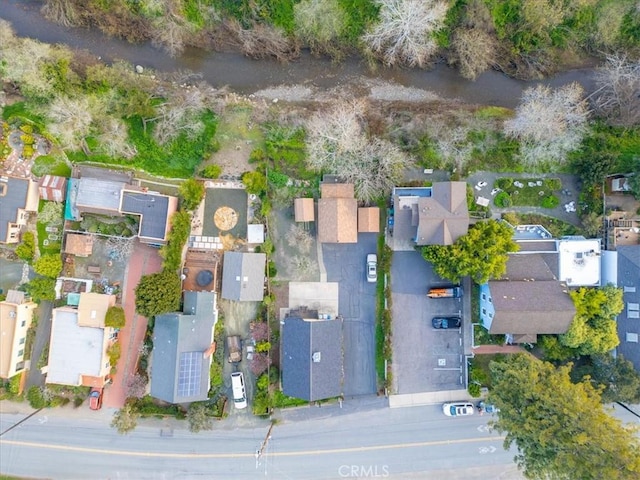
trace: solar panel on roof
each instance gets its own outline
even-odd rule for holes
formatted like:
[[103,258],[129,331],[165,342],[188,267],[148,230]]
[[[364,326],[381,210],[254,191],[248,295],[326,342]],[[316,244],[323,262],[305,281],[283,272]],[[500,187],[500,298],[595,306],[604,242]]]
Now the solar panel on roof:
[[180,354],[178,382],[178,396],[185,397],[194,396],[200,392],[200,386],[202,366],[202,360],[203,356],[202,352],[184,352]]

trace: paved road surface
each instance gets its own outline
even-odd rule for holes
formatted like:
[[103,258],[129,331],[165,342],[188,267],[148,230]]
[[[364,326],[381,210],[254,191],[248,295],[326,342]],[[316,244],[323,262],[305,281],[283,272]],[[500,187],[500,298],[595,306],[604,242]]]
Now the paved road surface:
[[31,366],[28,372],[25,388],[26,389],[32,386],[44,386],[45,382],[45,377],[37,366],[45,346],[49,344],[51,333],[51,319],[53,304],[49,301],[42,301],[37,309],[38,321],[35,338],[32,350],[31,362]]
[[[512,461],[514,453],[502,450],[502,437],[487,430],[488,417],[448,418],[443,416],[439,405],[397,409],[376,409],[342,415],[338,414],[292,423],[283,422],[275,425],[260,458],[255,457],[269,429],[266,423],[253,428],[229,430],[223,428],[195,435],[179,428],[169,429],[152,420],[129,435],[120,436],[105,423],[110,416],[100,411],[94,419],[88,415],[65,415],[55,411],[43,411],[1,437],[2,473],[40,478],[64,479],[109,478],[132,479],[254,479],[258,477],[278,479],[317,479],[370,477],[438,479],[521,479]],[[0,418],[1,432],[25,416],[4,413]]]

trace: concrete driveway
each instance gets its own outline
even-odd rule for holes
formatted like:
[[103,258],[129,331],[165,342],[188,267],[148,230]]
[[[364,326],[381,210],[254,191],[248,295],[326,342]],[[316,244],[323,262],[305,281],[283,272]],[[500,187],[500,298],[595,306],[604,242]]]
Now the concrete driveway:
[[322,244],[323,261],[327,276],[326,280],[330,282],[339,282],[339,305],[340,313],[343,317],[344,345],[344,381],[343,392],[345,396],[363,395],[376,393],[375,350],[375,306],[376,284],[367,282],[365,273],[366,254],[377,252],[377,233],[359,233],[357,244]]
[[[462,306],[468,304],[467,295],[460,299],[449,298],[431,299],[425,296],[430,286],[448,284],[434,273],[430,264],[425,261],[417,251],[408,252],[394,252],[391,273],[393,330],[392,335],[393,359],[392,367],[393,383],[392,390],[394,394],[409,394],[461,389],[465,388],[465,336],[467,344],[471,330],[468,309]],[[432,328],[431,319],[435,315],[463,316],[462,329],[438,330]]]

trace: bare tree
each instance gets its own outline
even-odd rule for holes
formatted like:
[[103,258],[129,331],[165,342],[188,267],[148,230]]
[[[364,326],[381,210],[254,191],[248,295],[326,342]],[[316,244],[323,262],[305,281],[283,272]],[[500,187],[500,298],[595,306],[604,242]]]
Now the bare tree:
[[605,65],[596,72],[596,81],[599,88],[592,95],[594,108],[598,114],[607,118],[611,123],[626,126],[632,126],[640,124],[640,60],[632,60],[623,55],[608,55]]
[[316,271],[317,265],[315,261],[311,259],[308,255],[296,255],[291,258],[289,266],[290,268],[290,274],[292,278],[303,279],[311,273]]
[[184,51],[186,41],[193,32],[192,28],[188,22],[180,15],[168,10],[165,14],[157,17],[153,22],[154,27],[152,30],[152,43],[157,46],[161,46],[170,56],[175,57]]
[[161,144],[165,144],[177,138],[181,133],[185,133],[190,136],[194,136],[200,133],[205,128],[200,118],[200,114],[208,107],[207,99],[200,88],[193,86],[182,86],[171,92],[167,101],[157,107],[157,116],[151,119],[146,119],[145,123],[149,121],[157,121],[154,131],[155,139]]
[[354,183],[356,197],[361,200],[370,201],[388,190],[401,179],[403,169],[411,164],[411,160],[398,147],[387,140],[375,137],[370,138],[366,135],[365,104],[361,101],[340,103],[325,111],[318,112],[307,123],[307,136],[308,164],[313,169],[337,174],[350,183]]
[[496,54],[497,42],[495,36],[485,31],[478,28],[458,28],[453,36],[452,45],[461,74],[466,78],[475,80],[477,76],[487,70],[496,60]]
[[569,152],[578,148],[587,129],[588,110],[586,102],[583,97],[583,89],[578,83],[572,83],[554,90],[546,86],[541,85],[524,91],[520,105],[516,108],[516,116],[512,119],[505,122],[504,128],[505,134],[521,141],[521,155],[523,162],[527,165],[532,166],[544,161],[563,162]]
[[297,248],[301,253],[308,253],[313,243],[313,238],[308,231],[304,229],[301,225],[293,224],[290,228],[285,237],[289,246]]
[[209,409],[206,403],[202,402],[197,402],[190,405],[186,415],[187,420],[190,432],[195,433],[205,430],[213,430],[213,420],[209,413]]
[[50,120],[49,127],[50,132],[58,138],[63,147],[75,150],[82,148],[86,148],[85,138],[89,135],[93,117],[90,107],[88,98],[85,96],[72,97],[64,96],[57,96],[50,105],[47,114]]
[[137,148],[128,141],[128,132],[127,127],[122,120],[110,116],[105,118],[98,124],[101,131],[97,137],[99,141],[101,151],[111,157],[120,157],[130,159],[134,157],[137,153]]
[[49,20],[55,23],[57,23],[65,27],[71,27],[79,25],[79,16],[73,1],[69,0],[47,0],[41,10],[42,14]]
[[363,37],[364,43],[388,65],[403,64],[414,66],[424,67],[436,50],[437,46],[433,34],[443,27],[448,7],[447,2],[436,0],[375,0],[380,8],[378,22],[371,27]]
[[127,398],[142,398],[146,394],[146,390],[148,382],[148,378],[138,373],[136,373],[130,377],[127,383]]
[[134,244],[135,243],[133,237],[128,238],[126,237],[117,237],[111,236],[107,242],[107,248],[109,252],[109,258],[117,262],[127,262],[133,252]]
[[250,29],[245,29],[237,20],[233,19],[225,23],[227,28],[236,38],[243,53],[247,56],[257,59],[272,57],[282,62],[286,62],[298,56],[299,52],[298,47],[288,39],[284,31],[271,25],[262,23],[254,23]]

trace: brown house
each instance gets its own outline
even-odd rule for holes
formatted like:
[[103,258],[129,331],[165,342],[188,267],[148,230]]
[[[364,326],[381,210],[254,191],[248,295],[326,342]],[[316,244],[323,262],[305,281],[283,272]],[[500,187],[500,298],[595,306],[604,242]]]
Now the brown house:
[[65,253],[81,257],[89,257],[92,253],[94,239],[94,235],[89,235],[70,233],[66,233]]
[[324,183],[320,185],[321,191],[321,197],[318,202],[318,240],[322,243],[357,243],[357,202],[354,196],[354,184],[332,183]]
[[295,222],[309,222],[315,220],[314,206],[314,202],[313,198],[296,198],[294,201],[294,206]]
[[481,287],[480,309],[482,322],[491,334],[511,334],[513,343],[536,343],[538,334],[559,334],[566,333],[576,313],[573,301],[569,295],[566,284],[557,280],[557,257],[550,254],[511,254],[508,262],[506,275],[500,280],[491,281]]
[[358,232],[367,233],[367,232],[374,233],[378,233],[380,230],[380,212],[378,207],[362,207],[358,209]]
[[435,182],[432,187],[432,193],[430,197],[422,197],[418,199],[418,226],[416,238],[416,244],[420,246],[425,245],[452,245],[460,237],[466,234],[468,230],[469,218],[466,197],[466,182]]

